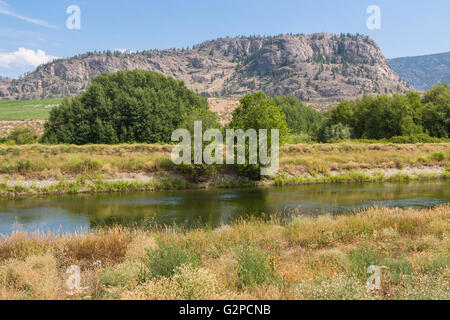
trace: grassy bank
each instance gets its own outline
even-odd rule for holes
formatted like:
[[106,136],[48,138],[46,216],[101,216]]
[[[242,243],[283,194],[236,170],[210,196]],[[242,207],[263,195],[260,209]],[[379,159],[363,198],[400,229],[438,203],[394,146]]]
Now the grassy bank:
[[67,145],[50,146],[44,145],[8,146],[0,146],[0,196],[10,196],[32,194],[51,194],[97,192],[112,192],[213,187],[233,187],[278,184],[340,183],[445,179],[449,177],[450,157],[450,143],[400,145],[387,144],[341,143],[342,144],[287,145],[282,148],[279,174],[275,177],[270,177],[258,182],[236,177],[234,170],[229,166],[222,166],[213,174],[187,172],[176,166],[170,161],[171,145],[151,145],[139,144],[110,146],[106,145],[71,146]]
[[[123,229],[99,230],[91,234],[62,235],[39,235],[15,234],[0,241],[0,299],[449,299],[450,267],[449,237],[450,227],[450,205],[427,210],[371,209],[334,218],[330,216],[312,217],[297,216],[284,220],[271,219],[236,222],[232,225],[213,230],[204,229],[185,231],[179,229],[127,230]],[[74,264],[80,266],[83,291],[69,292],[65,289],[66,268]],[[365,284],[369,276],[366,272],[369,265],[384,266],[381,291],[367,292]]]

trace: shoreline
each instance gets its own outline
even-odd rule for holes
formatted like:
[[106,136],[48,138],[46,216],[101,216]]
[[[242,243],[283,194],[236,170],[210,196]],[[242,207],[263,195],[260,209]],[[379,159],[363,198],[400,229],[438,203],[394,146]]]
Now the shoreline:
[[295,176],[282,174],[272,178],[259,181],[250,180],[234,175],[224,175],[215,177],[206,182],[199,183],[193,182],[180,175],[169,175],[163,178],[153,175],[138,174],[137,178],[128,177],[119,179],[107,179],[101,180],[80,176],[75,179],[45,180],[9,181],[5,183],[0,183],[0,198],[13,198],[40,195],[44,196],[72,194],[124,193],[133,192],[141,192],[171,190],[186,190],[220,188],[243,188],[297,185],[367,183],[400,182],[417,182],[446,180],[450,179],[450,173],[446,167],[434,167],[430,168],[412,168],[381,170],[373,169],[365,171],[333,172],[329,175],[323,175],[313,176],[309,175]]
[[279,171],[275,177],[266,177],[259,181],[250,180],[244,177],[239,177],[232,166],[219,166],[209,172],[197,171],[192,167],[177,167],[169,160],[173,145],[126,144],[122,145],[88,145],[84,146],[64,145],[48,145],[0,146],[0,198],[39,195],[121,192],[190,189],[272,186],[306,184],[417,181],[424,181],[446,179],[450,178],[450,143],[424,144],[377,144],[344,142],[333,144],[304,144],[286,145],[281,148]]

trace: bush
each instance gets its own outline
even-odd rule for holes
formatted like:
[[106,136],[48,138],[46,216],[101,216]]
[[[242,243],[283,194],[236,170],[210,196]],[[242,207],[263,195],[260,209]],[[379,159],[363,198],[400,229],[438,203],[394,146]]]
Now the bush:
[[272,265],[268,254],[258,247],[244,246],[237,251],[238,270],[237,273],[239,287],[260,285],[266,283],[274,282],[277,278],[274,270],[274,266]]
[[129,284],[138,279],[140,272],[140,266],[136,263],[128,261],[122,263],[117,266],[107,268],[104,273],[100,277],[100,281],[104,286],[109,287],[125,286]]
[[373,247],[369,243],[365,243],[350,251],[349,255],[350,265],[350,270],[351,275],[356,276],[362,280],[368,280],[367,268],[372,265],[380,265],[382,258],[378,249]]
[[193,110],[208,110],[208,104],[206,99],[186,88],[182,82],[151,71],[135,70],[101,75],[93,80],[87,91],[77,97],[63,100],[60,106],[52,109],[42,141],[46,143],[62,143],[79,144],[97,143],[110,144],[140,142],[147,143],[170,142],[172,133]]
[[342,140],[347,140],[351,138],[351,129],[347,126],[345,126],[341,123],[337,123],[339,124],[332,125],[324,128],[323,138],[324,142],[336,142]]
[[143,271],[142,278],[144,281],[150,278],[170,277],[174,275],[177,268],[181,267],[183,265],[199,266],[201,263],[201,257],[187,248],[186,247],[185,243],[179,242],[175,242],[169,243],[160,239],[159,242],[159,246],[155,249],[146,249],[147,254],[143,261],[145,267]]
[[12,144],[22,145],[29,144],[33,144],[38,142],[38,135],[35,129],[30,128],[26,128],[16,127],[10,133],[4,140],[4,142]]
[[438,138],[434,137],[431,137],[425,134],[418,134],[420,135],[404,136],[396,136],[386,140],[387,142],[399,144],[405,144],[424,143],[434,143],[445,142],[445,139]]
[[432,160],[436,161],[441,162],[445,160],[445,154],[442,152],[436,152],[438,153],[433,153],[431,157],[432,159]]

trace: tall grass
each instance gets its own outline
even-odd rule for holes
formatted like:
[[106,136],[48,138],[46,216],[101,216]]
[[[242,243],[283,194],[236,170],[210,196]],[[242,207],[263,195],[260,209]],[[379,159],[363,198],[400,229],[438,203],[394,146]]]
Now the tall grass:
[[[450,230],[450,205],[446,205],[431,209],[420,210],[408,209],[368,209],[338,217],[326,216],[314,217],[298,216],[288,220],[266,219],[240,220],[227,227],[215,230],[201,229],[188,231],[177,229],[132,230],[121,228],[94,231],[90,234],[31,234],[17,233],[3,237],[0,242],[0,299],[79,299],[87,296],[93,299],[450,299],[449,287],[450,255],[448,249]],[[65,287],[66,268],[74,264],[81,266],[82,285],[86,290],[79,293],[68,293]],[[366,272],[369,265],[385,266],[390,269],[383,269],[381,290],[367,292],[365,284],[369,276]]]

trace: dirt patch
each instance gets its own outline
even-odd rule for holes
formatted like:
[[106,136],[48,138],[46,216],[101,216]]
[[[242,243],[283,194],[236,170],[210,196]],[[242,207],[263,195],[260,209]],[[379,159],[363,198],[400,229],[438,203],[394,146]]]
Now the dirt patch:
[[214,98],[209,98],[208,100],[209,106],[210,104],[211,111],[217,113],[219,122],[223,125],[225,125],[232,121],[232,113],[239,105],[239,101],[237,100],[232,99]]

